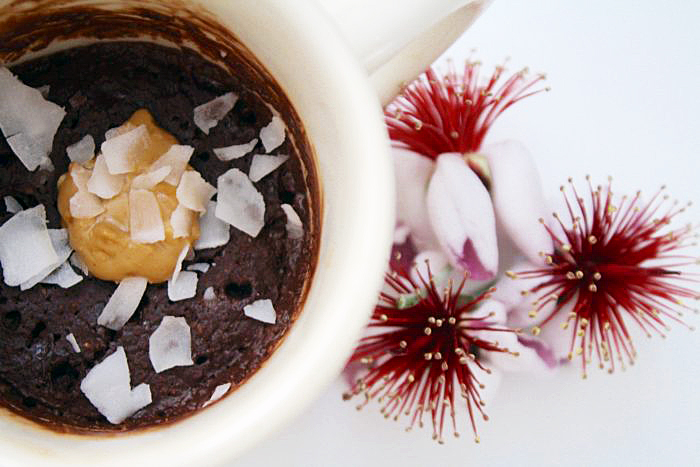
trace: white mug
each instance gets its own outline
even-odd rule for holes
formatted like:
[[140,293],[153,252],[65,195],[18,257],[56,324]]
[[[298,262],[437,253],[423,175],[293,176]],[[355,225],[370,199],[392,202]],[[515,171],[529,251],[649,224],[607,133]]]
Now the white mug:
[[[316,270],[303,310],[277,350],[246,383],[218,403],[180,421],[163,426],[116,435],[81,435],[56,433],[0,408],[0,466],[145,465],[213,465],[230,460],[300,413],[342,369],[374,307],[388,259],[394,224],[394,193],[392,168],[381,106],[423,70],[469,26],[490,0],[403,0],[399,3],[391,0],[147,0],[108,0],[22,1],[0,0],[0,24],[10,15],[22,15],[24,6],[41,9],[77,4],[119,9],[136,6],[155,10],[180,4],[208,15],[234,34],[278,82],[300,117],[313,149],[321,188],[322,208],[320,250]],[[23,54],[22,59],[87,42],[83,39],[54,42],[40,51]]]

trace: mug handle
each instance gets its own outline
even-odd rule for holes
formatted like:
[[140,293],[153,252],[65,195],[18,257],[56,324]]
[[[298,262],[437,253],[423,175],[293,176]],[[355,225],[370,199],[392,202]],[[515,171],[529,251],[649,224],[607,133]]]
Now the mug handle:
[[416,78],[470,26],[492,0],[315,0],[335,23],[357,57],[366,69],[383,105],[391,101],[400,91],[402,86]]

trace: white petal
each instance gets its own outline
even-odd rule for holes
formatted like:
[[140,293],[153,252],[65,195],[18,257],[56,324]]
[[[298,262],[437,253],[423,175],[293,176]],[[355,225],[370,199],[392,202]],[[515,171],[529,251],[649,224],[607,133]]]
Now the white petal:
[[186,207],[194,211],[202,213],[206,211],[207,203],[216,192],[216,188],[206,182],[198,171],[190,170],[183,173],[177,188],[176,193],[177,200]]
[[490,198],[488,192],[479,178],[464,162],[459,154],[449,153],[438,156],[435,171],[429,183],[427,198],[428,213],[433,230],[452,264],[469,272],[472,279],[490,279],[496,274],[498,263],[498,254],[494,215]]
[[391,148],[394,161],[394,166],[396,194],[396,209],[398,221],[410,229],[411,237],[418,250],[431,249],[437,248],[438,244],[430,224],[426,202],[427,191],[430,178],[434,171],[435,165],[431,160],[414,152],[400,148]]
[[188,271],[181,271],[178,275],[176,280],[170,279],[167,284],[168,290],[168,296],[169,300],[174,302],[195,297],[198,282],[198,278],[196,272]]
[[200,235],[194,246],[194,250],[213,248],[227,244],[230,238],[230,225],[216,217],[216,209],[217,203],[213,201],[208,201],[207,210],[203,216],[199,219],[200,229]]
[[4,196],[4,200],[7,212],[12,214],[16,214],[18,212],[22,211],[23,209],[19,202],[13,197],[8,195],[9,196]]
[[110,298],[99,316],[97,321],[98,325],[104,326],[115,331],[120,330],[137,309],[148,283],[147,279],[142,277],[127,277],[121,281]]
[[540,260],[539,253],[552,251],[552,240],[539,220],[546,217],[546,205],[541,187],[540,177],[531,155],[520,143],[509,141],[487,147],[484,152],[487,156],[492,177],[491,193],[495,212],[503,228],[518,248],[533,262],[538,264]]
[[258,300],[244,307],[244,313],[246,316],[265,323],[272,324],[276,323],[276,312],[270,299],[261,299],[263,300]]
[[129,227],[131,240],[136,243],[154,243],[165,239],[165,232],[160,210],[158,203],[155,196],[151,191],[139,189],[129,191]]
[[260,130],[260,138],[266,153],[269,153],[281,145],[285,141],[286,126],[280,117],[276,115],[273,115],[271,122]]
[[149,136],[146,125],[142,124],[135,128],[105,141],[101,146],[101,151],[103,155],[110,174],[115,175],[133,172],[136,168],[144,148],[148,146]]
[[124,175],[114,175],[109,172],[104,156],[101,154],[96,157],[94,168],[90,177],[87,183],[87,190],[103,199],[110,199],[120,193],[124,183]]
[[57,262],[58,256],[52,244],[50,235],[46,225],[46,217],[44,205],[37,205],[36,207],[18,212],[0,227],[0,263],[2,264],[4,279],[8,286],[17,286],[32,278]]
[[[500,276],[495,285],[495,290],[492,294],[493,298],[500,301],[505,304],[509,310],[522,305],[528,298],[527,293],[530,289],[542,282],[543,278],[520,278],[522,277],[513,278],[506,275]],[[513,264],[509,269],[514,273],[535,270],[538,266],[534,266],[528,261],[521,260]]]
[[130,386],[130,376],[127,359],[123,347],[119,346],[117,350],[92,368],[81,382],[80,389],[103,416],[112,424],[118,424],[145,406],[151,403],[150,387],[146,384],[141,384],[132,390]]
[[63,108],[45,99],[38,90],[25,85],[6,68],[0,66],[0,129],[7,139],[10,146],[28,170],[33,171],[42,165],[46,167],[49,161],[48,156],[51,151],[54,137],[66,113]]
[[67,155],[72,162],[84,163],[92,159],[95,155],[95,143],[93,137],[88,134],[83,137],[82,139],[66,148]]
[[179,145],[172,145],[169,149],[152,164],[149,169],[150,172],[156,171],[164,167],[170,167],[171,170],[164,180],[167,183],[173,186],[177,186],[180,182],[181,177],[185,170],[194,150],[193,146]]
[[177,366],[188,366],[193,364],[191,356],[191,335],[190,328],[184,317],[164,316],[159,326],[149,338],[149,357],[153,366],[154,370],[158,373]]
[[511,372],[529,372],[542,373],[550,368],[533,348],[525,346],[518,340],[518,336],[513,332],[500,332],[496,337],[492,334],[491,338],[496,339],[501,347],[505,347],[511,352],[517,352],[517,356],[502,352],[484,352],[484,357],[493,365],[504,371]]
[[202,130],[205,134],[209,134],[209,130],[217,125],[221,119],[223,119],[229,111],[233,109],[238,97],[235,93],[229,92],[208,102],[195,107],[193,112],[195,125]]
[[244,156],[253,150],[258,143],[258,139],[254,137],[254,139],[247,143],[235,145],[219,148],[214,148],[213,151],[217,158],[222,161],[228,161],[240,158]]
[[152,170],[137,176],[132,180],[131,189],[151,189],[164,180],[169,175],[172,170],[170,166],[165,166]]
[[246,175],[238,169],[233,168],[218,177],[218,200],[215,211],[216,217],[228,223],[252,237],[256,237],[264,225],[265,204],[263,198]]
[[265,155],[257,154],[253,156],[249,172],[250,181],[257,182],[276,169],[289,159],[289,155]]
[[302,222],[300,218],[296,212],[291,205],[287,204],[282,204],[281,207],[285,213],[287,219],[286,228],[289,238],[296,239],[302,238],[304,230]]

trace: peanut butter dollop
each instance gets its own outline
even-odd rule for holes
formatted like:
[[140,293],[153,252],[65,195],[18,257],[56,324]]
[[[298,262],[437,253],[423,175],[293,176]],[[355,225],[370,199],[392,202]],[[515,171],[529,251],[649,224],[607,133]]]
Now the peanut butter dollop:
[[[130,225],[129,192],[134,178],[147,172],[152,163],[165,153],[177,142],[176,138],[156,125],[150,113],[145,108],[135,112],[120,129],[127,130],[145,124],[148,134],[147,143],[138,155],[135,171],[127,174],[120,192],[111,199],[102,200],[105,211],[93,218],[76,218],[71,215],[70,200],[79,190],[71,175],[78,165],[74,162],[70,164],[68,172],[59,180],[58,207],[64,226],[68,229],[70,244],[87,266],[90,274],[100,279],[118,282],[129,276],[146,277],[151,284],[168,280],[172,275],[179,256],[185,246],[194,244],[200,235],[198,217],[193,212],[189,235],[175,239],[170,221],[171,215],[178,205],[176,187],[163,181],[151,188],[158,205],[165,232],[165,239],[154,243],[137,243],[132,240],[129,229]],[[95,158],[82,165],[91,170],[95,163]],[[188,165],[186,170],[194,170]]]

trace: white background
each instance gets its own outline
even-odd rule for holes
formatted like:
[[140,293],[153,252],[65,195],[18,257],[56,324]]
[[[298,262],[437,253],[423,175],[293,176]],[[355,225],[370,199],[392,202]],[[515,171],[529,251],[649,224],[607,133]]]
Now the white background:
[[[558,187],[570,175],[581,181],[587,172],[600,182],[612,174],[616,193],[640,190],[649,194],[665,183],[673,197],[696,202],[683,219],[698,225],[700,193],[700,1],[616,1],[606,0],[550,1],[497,0],[447,54],[459,66],[475,47],[474,57],[485,61],[484,72],[510,55],[509,69],[514,71],[526,65],[533,70],[546,72],[553,91],[527,99],[507,111],[494,127],[487,141],[514,138],[526,144],[537,159],[547,195],[558,196]],[[475,445],[465,425],[460,439],[448,438],[442,447],[431,441],[428,427],[405,434],[403,422],[385,421],[374,404],[357,413],[354,402],[343,402],[340,397],[346,386],[340,378],[296,421],[235,462],[242,466],[325,466],[606,465],[698,465],[700,457],[700,334],[675,325],[666,339],[637,337],[638,364],[612,376],[593,368],[588,380],[582,381],[577,367],[561,369],[548,378],[508,374],[488,411],[491,421],[479,424],[481,444]],[[685,320],[700,328],[700,316],[691,314]]]

